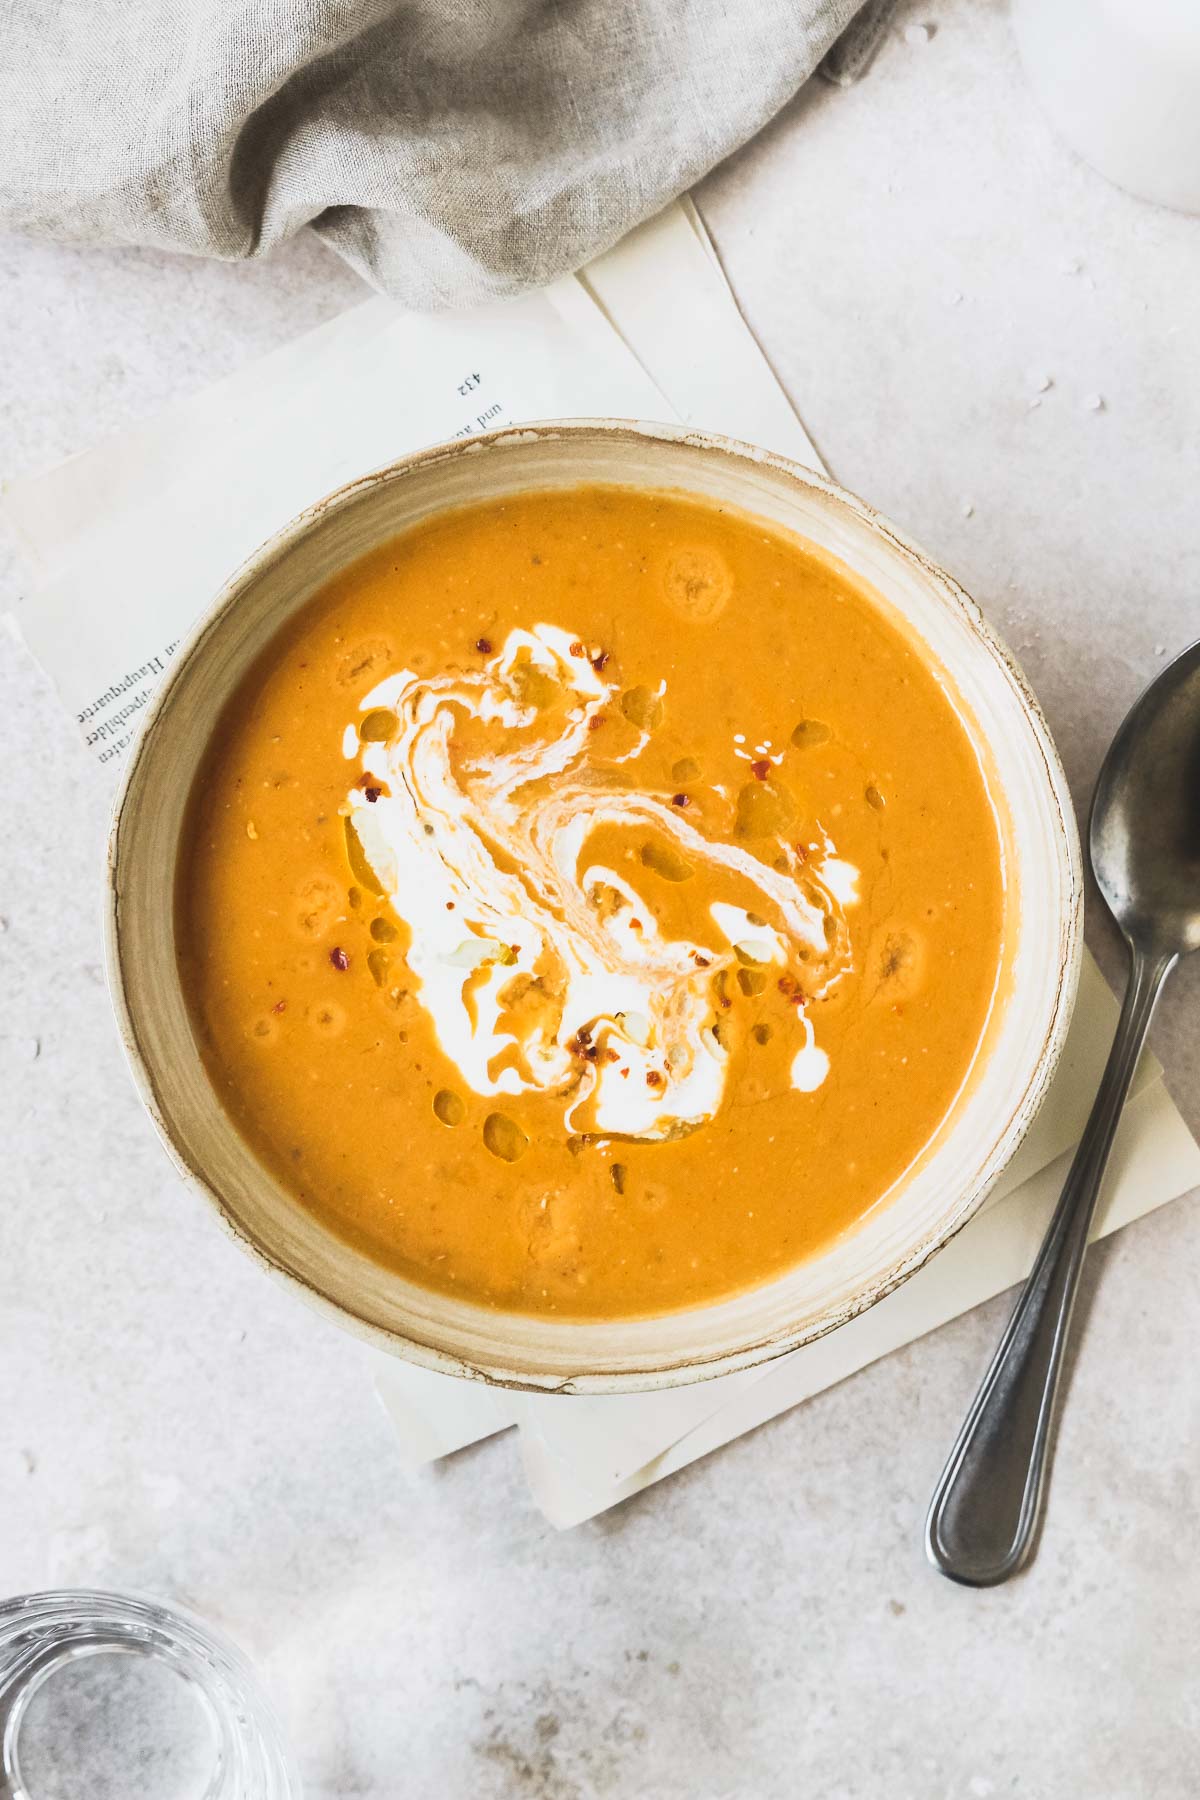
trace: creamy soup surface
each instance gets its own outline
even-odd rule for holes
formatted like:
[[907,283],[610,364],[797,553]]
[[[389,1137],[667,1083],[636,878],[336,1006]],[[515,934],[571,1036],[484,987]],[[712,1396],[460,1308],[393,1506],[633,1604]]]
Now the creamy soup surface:
[[260,1158],[329,1228],[417,1281],[491,1306],[580,1318],[646,1314],[711,1300],[780,1273],[860,1221],[930,1141],[968,1076],[993,1004],[1003,949],[1005,898],[998,827],[979,761],[947,691],[908,639],[843,571],[763,522],[680,496],[597,487],[534,493],[437,517],[344,571],[268,649],[223,716],[192,796],[178,879],[179,958],[202,1052],[221,1099]]

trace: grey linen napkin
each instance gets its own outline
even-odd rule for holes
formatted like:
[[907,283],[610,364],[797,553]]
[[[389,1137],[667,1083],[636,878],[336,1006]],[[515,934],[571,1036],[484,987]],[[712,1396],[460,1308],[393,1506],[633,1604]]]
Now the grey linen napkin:
[[797,91],[857,8],[852,0],[0,0],[0,224],[77,243],[140,244],[234,260],[262,254],[308,224],[378,287],[416,309],[462,306],[544,283],[614,243],[756,132]]

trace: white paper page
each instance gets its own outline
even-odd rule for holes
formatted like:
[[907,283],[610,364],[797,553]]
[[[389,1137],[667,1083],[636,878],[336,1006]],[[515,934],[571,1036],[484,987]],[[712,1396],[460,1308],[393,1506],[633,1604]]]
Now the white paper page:
[[588,266],[579,278],[683,421],[698,428],[751,442],[819,470],[822,466],[818,454],[740,314],[699,216],[689,199],[633,231],[615,249]]
[[[574,1478],[565,1460],[549,1452],[539,1433],[522,1429],[522,1453],[533,1497],[550,1522],[563,1529],[590,1518],[682,1468],[1018,1282],[1029,1272],[1069,1166],[1069,1153],[1058,1158],[999,1207],[981,1213],[927,1267],[857,1320],[747,1379],[728,1403],[624,1482],[591,1486]],[[1095,1240],[1144,1215],[1146,1171],[1153,1168],[1157,1205],[1176,1199],[1200,1183],[1200,1152],[1159,1079],[1154,1081],[1129,1103],[1114,1145],[1112,1161],[1092,1235]]]
[[595,415],[671,419],[671,407],[571,277],[540,294],[466,315],[427,317],[401,313],[386,300],[367,302],[116,440],[7,491],[3,505],[44,576],[17,611],[18,628],[83,728],[89,748],[115,770],[176,644],[234,569],[296,513],[344,483],[427,443],[539,418]]
[[420,1467],[507,1428],[516,1421],[512,1395],[505,1390],[486,1386],[479,1382],[446,1377],[375,1351],[368,1351],[369,1367],[377,1393],[395,1431],[402,1461],[410,1468]]

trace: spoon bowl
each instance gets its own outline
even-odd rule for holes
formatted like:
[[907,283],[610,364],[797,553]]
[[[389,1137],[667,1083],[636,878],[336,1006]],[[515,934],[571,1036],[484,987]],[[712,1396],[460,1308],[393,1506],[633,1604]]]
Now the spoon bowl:
[[1200,639],[1177,657],[1143,693],[1117,732],[1103,764],[1093,800],[1089,833],[1091,862],[1101,894],[1130,943],[1183,955],[1200,948]]

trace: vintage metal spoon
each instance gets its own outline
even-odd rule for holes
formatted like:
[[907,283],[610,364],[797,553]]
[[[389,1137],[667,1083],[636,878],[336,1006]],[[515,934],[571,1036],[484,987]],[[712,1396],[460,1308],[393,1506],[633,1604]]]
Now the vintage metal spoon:
[[936,1567],[955,1580],[977,1587],[999,1583],[1019,1569],[1031,1550],[1038,1520],[1059,1381],[1088,1234],[1112,1141],[1162,984],[1181,956],[1200,949],[1200,640],[1179,656],[1145,691],[1120,727],[1102,766],[1090,812],[1090,856],[1097,884],[1129,947],[1132,970],[1116,1034],[1096,1099],[1040,1253],[936,1488],[926,1524],[926,1551]]

